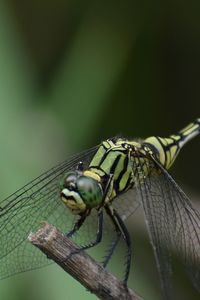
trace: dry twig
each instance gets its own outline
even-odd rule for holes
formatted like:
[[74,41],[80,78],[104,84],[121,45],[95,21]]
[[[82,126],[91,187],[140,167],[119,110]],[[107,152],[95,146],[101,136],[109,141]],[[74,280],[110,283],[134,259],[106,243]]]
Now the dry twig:
[[[108,272],[99,264],[84,251],[77,251],[78,247],[68,238],[63,234],[57,230],[54,226],[44,223],[43,227],[36,232],[35,234],[31,233],[28,238],[31,243],[37,247],[43,252],[51,259],[53,260],[91,292],[101,299],[108,300],[114,299],[127,300],[142,300],[142,298],[138,296],[132,290],[125,287],[121,281],[120,281],[110,273]],[[73,254],[75,252],[78,253]]]

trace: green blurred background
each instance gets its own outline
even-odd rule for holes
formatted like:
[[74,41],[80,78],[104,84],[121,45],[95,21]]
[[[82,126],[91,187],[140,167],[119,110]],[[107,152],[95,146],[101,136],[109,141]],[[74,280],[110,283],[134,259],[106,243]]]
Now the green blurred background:
[[[200,27],[199,16],[200,2],[195,1],[185,2],[176,0],[164,2],[156,1],[131,1],[49,0],[31,1],[0,0],[0,166],[1,198],[5,197],[45,170],[66,158],[71,154],[95,145],[105,138],[119,134],[129,137],[145,137],[151,135],[159,135],[164,136],[175,132],[200,115],[200,62],[199,58],[200,48]],[[53,265],[42,269],[22,274],[0,282],[0,299],[7,300],[27,299],[32,300],[97,299],[57,266]],[[132,236],[134,256],[129,285],[146,299],[151,300],[160,299],[159,281],[151,248],[143,225],[133,216],[128,222],[128,227]],[[184,148],[171,172],[178,181],[182,185],[199,207],[198,198],[199,193],[200,143],[198,138]],[[190,284],[179,263],[174,259],[174,299],[199,299],[197,293]],[[118,261],[123,261],[119,250],[119,256],[114,258],[111,269],[117,275],[121,270]]]

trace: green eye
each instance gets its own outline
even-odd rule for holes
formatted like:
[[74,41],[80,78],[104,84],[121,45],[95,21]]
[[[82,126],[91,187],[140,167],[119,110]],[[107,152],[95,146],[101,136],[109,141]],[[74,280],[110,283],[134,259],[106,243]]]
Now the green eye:
[[89,177],[84,176],[80,176],[77,180],[77,188],[79,193],[83,199],[85,203],[88,207],[95,207],[101,203],[103,196],[103,192],[98,182],[93,179]]

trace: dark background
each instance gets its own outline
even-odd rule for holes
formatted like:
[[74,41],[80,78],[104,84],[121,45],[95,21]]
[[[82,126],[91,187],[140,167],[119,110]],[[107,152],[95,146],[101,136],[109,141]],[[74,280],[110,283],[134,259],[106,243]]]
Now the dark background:
[[[2,198],[13,192],[27,182],[53,165],[67,158],[69,154],[91,147],[106,138],[118,134],[128,137],[146,137],[152,135],[166,136],[179,130],[200,115],[200,90],[199,86],[200,72],[200,30],[199,13],[200,5],[198,1],[128,1],[52,0],[28,1],[2,0],[0,4],[0,160],[1,171],[0,176]],[[56,266],[20,275],[0,282],[0,299],[20,300],[25,299],[33,300],[48,299],[96,299],[92,295]],[[134,259],[129,284],[147,299],[160,299],[158,278],[151,249],[143,227],[133,216],[128,223],[129,230],[133,236]],[[171,171],[177,181],[199,205],[198,200],[199,191],[200,143],[198,137],[184,148]],[[192,287],[178,262],[174,259],[174,299],[198,299],[198,295]],[[120,254],[113,263],[113,270],[117,276],[118,272],[115,266],[122,259]]]

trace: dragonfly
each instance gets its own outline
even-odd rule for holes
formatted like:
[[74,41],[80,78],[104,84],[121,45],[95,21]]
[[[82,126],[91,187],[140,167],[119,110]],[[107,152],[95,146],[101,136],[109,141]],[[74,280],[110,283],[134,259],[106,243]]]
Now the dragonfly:
[[54,225],[79,244],[83,251],[95,246],[101,242],[104,233],[112,229],[113,233],[113,238],[104,258],[103,267],[107,266],[121,239],[126,247],[124,283],[126,285],[129,278],[132,254],[130,234],[125,224],[126,219],[134,213],[138,206],[142,206],[150,240],[152,245],[159,274],[164,299],[170,299],[171,283],[170,279],[171,273],[171,256],[174,250],[180,256],[190,275],[192,282],[200,292],[200,215],[186,195],[168,172],[183,146],[200,133],[200,117],[176,134],[164,138],[157,136],[152,136],[145,139],[127,139],[120,137],[109,138],[96,146],[72,157],[41,175],[5,199],[0,202],[0,279],[6,278],[18,273],[42,267],[50,262],[47,257],[27,241],[28,234],[38,228],[41,221],[45,220]]

